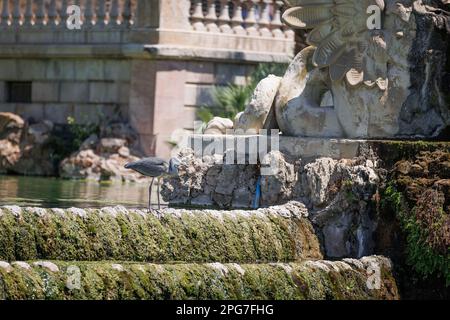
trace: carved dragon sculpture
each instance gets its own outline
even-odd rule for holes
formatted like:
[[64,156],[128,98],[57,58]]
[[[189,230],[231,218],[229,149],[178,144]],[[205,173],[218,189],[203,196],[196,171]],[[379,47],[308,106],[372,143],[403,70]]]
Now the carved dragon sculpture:
[[[426,39],[419,39],[420,28],[426,28],[416,22],[415,8],[420,1],[405,0],[285,0],[288,7],[283,16],[285,23],[291,27],[310,30],[307,41],[310,46],[300,52],[289,67],[280,85],[275,104],[276,119],[280,128],[286,135],[297,136],[366,138],[386,138],[406,135],[435,136],[450,123],[448,109],[436,105],[418,106],[424,101],[418,92],[421,88],[412,89],[411,54],[419,41],[424,41],[423,46],[426,48],[433,45]],[[429,110],[420,110],[421,120],[408,119],[415,108],[428,108]],[[323,101],[328,92],[333,96],[333,105],[324,106]],[[381,28],[370,28],[373,19],[377,19],[377,13],[382,23]],[[422,83],[429,87],[436,84]],[[426,115],[431,111],[435,113]]]

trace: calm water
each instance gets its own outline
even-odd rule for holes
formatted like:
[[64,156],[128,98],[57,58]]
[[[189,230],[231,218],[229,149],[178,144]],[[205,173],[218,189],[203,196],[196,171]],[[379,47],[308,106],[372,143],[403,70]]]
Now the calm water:
[[[51,208],[56,207],[60,208],[77,207],[85,208],[88,207],[99,207],[120,205],[132,208],[143,208],[147,206],[148,200],[148,186],[144,184],[99,183],[94,181],[63,180],[54,178],[44,178],[9,176],[0,176],[0,205],[34,206]],[[156,202],[156,186],[155,188],[153,198]]]

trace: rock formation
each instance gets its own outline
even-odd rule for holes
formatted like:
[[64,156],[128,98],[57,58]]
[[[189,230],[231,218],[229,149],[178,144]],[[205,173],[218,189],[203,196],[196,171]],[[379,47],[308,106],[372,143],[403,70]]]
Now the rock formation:
[[[344,159],[339,161],[328,158],[319,158],[307,163],[302,163],[301,158],[291,163],[279,152],[272,152],[266,156],[274,159],[278,165],[278,174],[261,177],[261,206],[268,207],[294,200],[301,201],[308,209],[308,214],[315,226],[319,228],[324,243],[326,255],[333,258],[352,257],[361,257],[372,251],[373,246],[372,235],[376,226],[376,221],[373,217],[371,202],[376,192],[380,180],[376,172],[376,161],[363,158],[359,159]],[[183,161],[179,169],[180,175],[166,180],[162,189],[162,194],[165,201],[173,204],[203,206],[217,206],[223,208],[251,208],[255,197],[256,184],[260,171],[257,165],[244,165],[222,164],[212,159],[203,159],[195,157],[192,151],[186,150],[182,156]]]
[[54,124],[49,121],[45,121],[34,124],[26,123],[20,116],[10,113],[0,113],[0,173],[11,173],[27,175],[54,176],[56,171],[52,155],[53,151],[49,143]]
[[[149,180],[138,174],[124,168],[125,163],[139,160],[138,152],[130,149],[134,141],[132,137],[132,133],[131,129],[125,129],[130,131],[130,135],[119,138],[100,138],[95,134],[92,135],[83,142],[80,149],[67,158],[62,161],[59,167],[59,173],[62,178],[81,179],[105,180],[116,181],[129,181],[136,182]],[[126,128],[126,124],[121,126]]]
[[48,176],[59,176],[64,178],[79,179],[111,180],[126,181],[148,181],[145,178],[124,168],[125,163],[137,160],[142,156],[137,145],[137,135],[128,125],[121,123],[111,123],[100,128],[99,135],[93,134],[81,144],[80,149],[65,159],[61,159],[59,145],[54,143],[58,138],[59,144],[69,143],[58,137],[60,133],[55,131],[54,124],[49,121],[44,121],[32,124],[24,121],[20,116],[10,113],[0,113],[0,173],[11,173],[25,175]]

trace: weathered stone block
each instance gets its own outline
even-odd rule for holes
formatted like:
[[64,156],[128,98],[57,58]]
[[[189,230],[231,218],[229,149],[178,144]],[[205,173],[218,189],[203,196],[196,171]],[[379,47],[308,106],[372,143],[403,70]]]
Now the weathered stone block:
[[186,83],[190,83],[214,84],[215,78],[214,69],[214,63],[210,62],[186,62],[186,71],[187,69],[186,78]]
[[17,62],[16,60],[6,59],[0,59],[0,80],[12,80],[16,79],[17,71]]
[[50,82],[34,81],[32,84],[32,101],[35,102],[57,102],[59,98],[59,83],[57,82]]
[[62,82],[60,89],[60,102],[87,102],[89,95],[89,86],[88,82]]
[[214,86],[210,85],[206,85],[186,84],[184,92],[185,92],[184,105],[189,106],[212,106],[214,103],[213,96],[213,92]]
[[73,80],[75,77],[75,64],[73,60],[65,59],[63,60],[51,60],[46,63],[46,79],[51,80]]
[[105,60],[104,63],[104,80],[123,81],[130,81],[131,71],[131,62],[127,60]]
[[89,82],[89,103],[117,103],[119,96],[118,84],[113,82]]
[[27,81],[34,80],[40,80],[45,79],[46,71],[46,62],[43,60],[23,60],[19,59],[21,60],[17,60],[17,72],[14,76],[14,79]]
[[6,102],[7,98],[7,92],[6,83],[4,81],[0,81],[0,103]]
[[87,59],[83,60],[75,60],[75,80],[104,80],[104,65],[102,60],[92,60]]

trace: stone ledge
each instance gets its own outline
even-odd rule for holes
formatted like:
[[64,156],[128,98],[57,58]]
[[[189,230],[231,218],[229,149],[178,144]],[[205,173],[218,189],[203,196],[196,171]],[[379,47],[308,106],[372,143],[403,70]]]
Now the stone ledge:
[[242,63],[257,63],[264,62],[287,63],[292,59],[288,54],[281,53],[250,51],[242,51],[179,46],[171,45],[118,44],[55,44],[51,45],[45,44],[13,44],[6,46],[0,46],[0,58],[31,58],[35,59],[40,58],[127,58],[146,59],[156,59],[214,61]]
[[[279,151],[288,157],[296,159],[310,159],[322,157],[327,157],[335,159],[350,159],[358,156],[363,145],[367,145],[368,141],[364,140],[337,139],[321,138],[312,138],[288,137],[280,136],[279,141]],[[222,150],[215,150],[215,154],[224,154],[227,147],[226,141],[230,139],[234,141],[235,146],[239,144],[246,146],[248,152],[249,141],[257,139],[261,137],[260,135],[238,135],[234,136],[230,135],[226,136],[214,135],[191,135],[188,140],[188,147],[196,151],[196,156],[200,156],[199,151],[192,146],[201,146],[200,150],[205,150],[209,145],[215,141],[221,141]],[[270,135],[267,139],[268,152],[270,152],[271,148]]]
[[[0,261],[0,300],[48,299],[53,300],[165,300],[169,299],[178,300],[186,299],[217,300],[296,300],[313,299],[317,300],[332,299],[359,299],[363,300],[380,299],[390,300],[399,298],[396,284],[392,274],[391,263],[387,258],[376,256],[356,260],[348,259],[336,262],[322,261],[305,261],[298,263],[247,264],[249,265],[211,263],[207,264],[151,264],[104,262],[52,262],[46,261],[5,263]],[[369,270],[378,269],[380,276],[379,283],[372,281]]]
[[[341,139],[335,138],[316,138],[279,136],[279,151],[289,158],[296,159],[308,160],[324,157],[331,158],[336,160],[345,159],[351,159],[360,156],[362,152],[372,148],[382,160],[397,159],[421,151],[433,151],[439,148],[448,150],[450,147],[450,142],[430,141],[394,140]],[[224,154],[227,149],[226,141],[234,140],[234,142],[228,142],[230,146],[234,143],[235,147],[239,143],[246,146],[246,154],[248,154],[248,149],[249,141],[263,137],[259,135],[218,135],[196,134],[188,137],[187,142],[187,147],[196,151],[195,156],[201,156],[198,150],[202,150],[202,152],[215,141],[219,141],[222,146],[222,150],[214,150],[216,154]],[[268,152],[271,152],[271,146],[270,135],[267,139]],[[193,147],[198,145],[199,149],[196,149]]]
[[243,50],[241,51],[222,49],[217,49],[170,45],[146,45],[145,49],[153,58],[164,59],[191,60],[223,61],[251,63],[261,63],[266,62],[283,63],[287,63],[291,61],[291,57],[287,54],[283,53],[263,52],[255,51],[247,51]]
[[253,211],[236,210],[231,211],[168,209],[162,211],[160,217],[140,210],[128,210],[122,207],[98,209],[55,209],[8,207],[0,207],[0,260],[28,260],[41,259],[64,260],[111,260],[157,262],[183,261],[190,262],[204,262],[211,261],[247,263],[277,261],[295,261],[301,259],[321,259],[320,246],[311,224],[305,217],[307,211],[302,204],[294,202],[283,206]]

